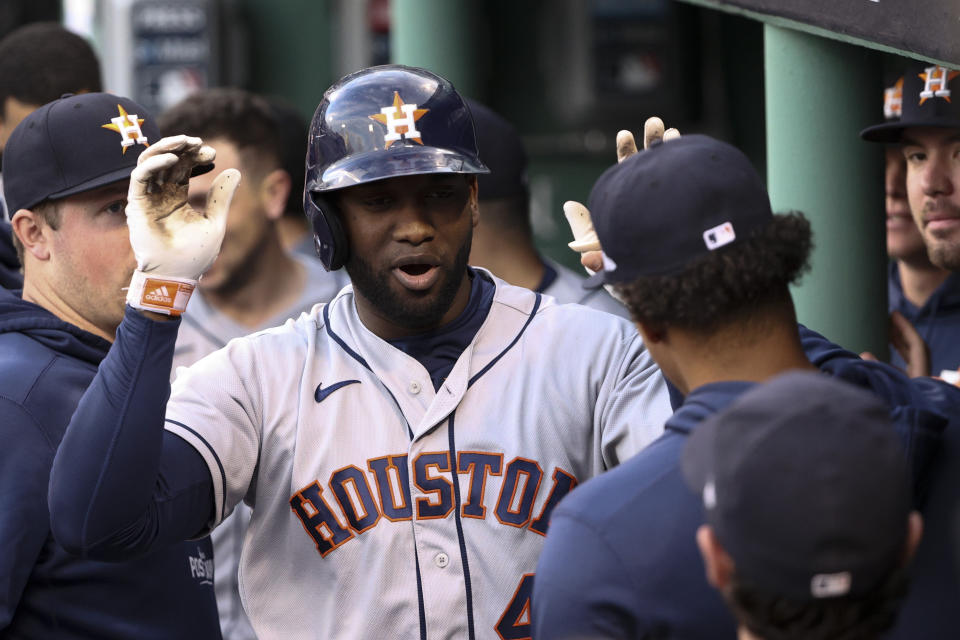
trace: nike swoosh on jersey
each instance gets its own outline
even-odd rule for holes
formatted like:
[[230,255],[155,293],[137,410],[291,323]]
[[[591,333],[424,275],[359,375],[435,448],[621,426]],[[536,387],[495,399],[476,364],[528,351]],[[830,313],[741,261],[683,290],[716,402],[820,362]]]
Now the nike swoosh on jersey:
[[348,380],[336,383],[325,388],[323,388],[321,382],[317,387],[315,393],[315,399],[317,403],[321,402],[328,396],[335,391],[345,386],[355,383],[359,383],[362,381],[356,380]]

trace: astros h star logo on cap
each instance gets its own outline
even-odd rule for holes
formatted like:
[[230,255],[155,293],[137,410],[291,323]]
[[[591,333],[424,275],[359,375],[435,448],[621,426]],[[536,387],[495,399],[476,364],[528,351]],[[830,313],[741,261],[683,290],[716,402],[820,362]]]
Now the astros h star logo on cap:
[[122,153],[125,154],[128,148],[136,144],[142,144],[146,147],[149,147],[148,139],[143,133],[141,127],[145,120],[142,118],[138,118],[137,114],[128,114],[120,104],[116,104],[120,115],[111,119],[111,123],[101,125],[102,128],[111,130],[119,133],[122,137],[121,141]]
[[924,72],[917,75],[924,81],[924,86],[919,94],[920,100],[919,104],[922,105],[927,100],[933,98],[944,98],[948,103],[951,102],[951,91],[948,84],[956,77],[960,75],[960,71],[951,70],[938,65],[925,68]]
[[904,79],[901,75],[893,86],[889,87],[884,90],[884,117],[887,119],[902,117],[902,99]]
[[393,102],[391,106],[381,108],[380,113],[368,116],[369,118],[387,126],[387,131],[384,137],[386,143],[385,148],[389,148],[393,143],[401,139],[410,140],[419,144],[423,145],[420,135],[415,123],[427,113],[430,109],[421,109],[415,104],[406,104],[395,90]]

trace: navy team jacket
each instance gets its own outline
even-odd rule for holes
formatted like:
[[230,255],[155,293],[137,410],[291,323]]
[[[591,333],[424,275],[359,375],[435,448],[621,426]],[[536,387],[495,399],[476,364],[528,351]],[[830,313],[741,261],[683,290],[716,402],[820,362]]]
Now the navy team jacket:
[[[960,273],[953,273],[940,285],[920,309],[905,298],[899,277],[899,273],[895,262],[891,262],[888,283],[888,299],[890,311],[898,310],[912,323],[930,348],[931,360],[931,375],[939,376],[942,370],[957,370],[960,366]],[[891,346],[891,364],[903,368],[905,363]]]
[[[683,481],[679,461],[687,437],[707,416],[722,410],[753,384],[748,382],[720,382],[696,388],[667,422],[664,435],[625,463],[579,486],[560,502],[552,515],[547,541],[536,571],[531,611],[535,639],[629,638],[691,640],[736,639],[736,623],[717,592],[707,584],[694,532],[703,522],[701,501]],[[913,564],[911,590],[894,631],[884,638],[960,638],[960,624],[954,610],[960,600],[952,535],[960,491],[960,390],[930,379],[910,379],[882,362],[866,362],[801,326],[801,336],[808,359],[823,372],[869,390],[886,401],[895,428],[911,461],[915,502],[925,517],[925,534]]]
[[21,300],[19,294],[0,288],[0,550],[0,638],[72,639],[77,638],[122,639],[221,638],[213,588],[212,549],[209,539],[180,543],[124,563],[97,562],[70,555],[51,538],[47,500],[48,479],[54,454],[76,405],[110,346],[108,342],[64,322],[39,306]]

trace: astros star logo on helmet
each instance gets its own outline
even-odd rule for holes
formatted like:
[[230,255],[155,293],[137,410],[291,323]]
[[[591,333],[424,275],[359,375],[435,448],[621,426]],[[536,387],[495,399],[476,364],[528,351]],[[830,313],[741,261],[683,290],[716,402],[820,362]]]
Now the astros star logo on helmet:
[[419,144],[423,145],[420,135],[415,123],[427,113],[430,109],[421,109],[415,104],[405,104],[399,95],[395,90],[393,102],[391,106],[381,108],[380,113],[368,116],[370,118],[385,125],[389,131],[383,136],[386,143],[385,148],[389,148],[393,143],[401,139],[411,140]]
[[117,106],[120,116],[111,119],[111,123],[101,125],[101,127],[107,129],[118,132],[122,136],[121,145],[123,154],[126,154],[127,148],[137,144],[142,144],[146,147],[149,147],[148,138],[142,133],[141,126],[145,120],[137,117],[137,114],[128,114],[119,103]]

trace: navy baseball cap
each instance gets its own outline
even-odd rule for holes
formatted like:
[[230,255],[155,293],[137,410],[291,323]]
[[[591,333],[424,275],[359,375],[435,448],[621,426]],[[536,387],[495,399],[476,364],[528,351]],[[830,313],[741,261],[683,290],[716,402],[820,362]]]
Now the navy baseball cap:
[[904,129],[914,127],[960,128],[960,71],[929,63],[916,63],[908,67],[904,74],[899,119],[865,128],[859,133],[862,139],[873,142],[894,143],[899,141]]
[[471,99],[465,99],[473,119],[480,159],[490,170],[489,174],[478,175],[478,196],[481,201],[528,194],[527,156],[520,137],[513,125],[489,108]]
[[774,594],[801,600],[863,595],[879,584],[902,561],[911,507],[908,465],[885,406],[870,393],[824,374],[812,372],[789,372],[748,391],[724,411],[711,416],[694,430],[682,453],[682,471],[690,487],[703,498],[706,520],[734,561],[737,580]]
[[[28,209],[47,199],[58,199],[128,179],[142,151],[162,138],[154,119],[143,107],[130,99],[106,93],[87,93],[76,95],[68,94],[39,108],[26,117],[12,132],[4,148],[2,164],[4,197],[11,215],[20,209]],[[209,171],[213,165],[194,168],[193,176]]]
[[636,153],[603,173],[593,187],[589,201],[591,217],[603,251],[605,268],[587,280],[586,287],[630,282],[638,277],[677,274],[697,259],[738,243],[774,219],[765,186],[748,158],[733,146],[704,135],[688,135]]

